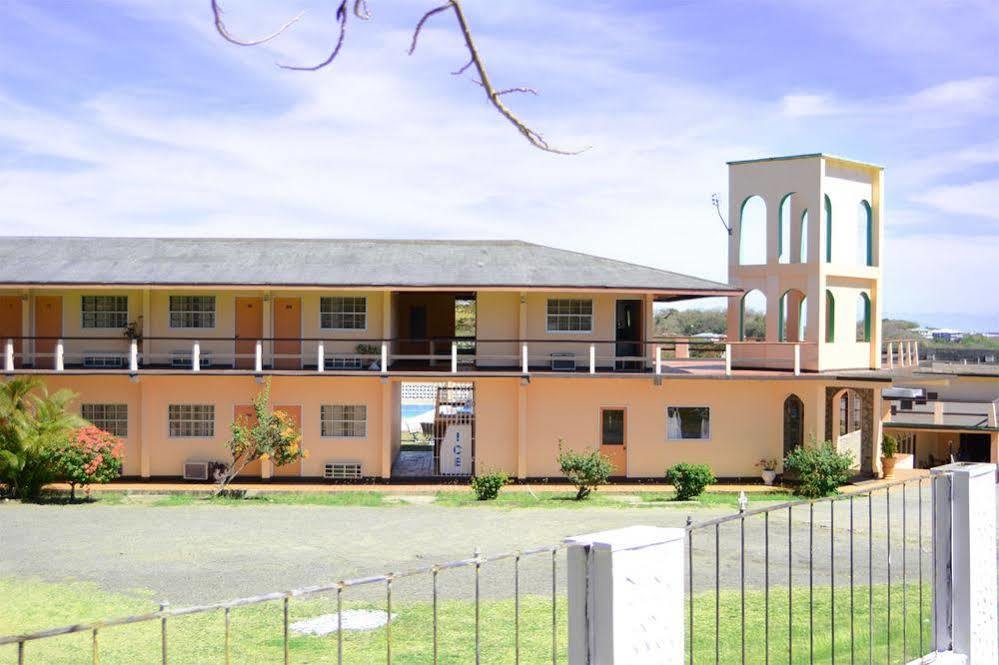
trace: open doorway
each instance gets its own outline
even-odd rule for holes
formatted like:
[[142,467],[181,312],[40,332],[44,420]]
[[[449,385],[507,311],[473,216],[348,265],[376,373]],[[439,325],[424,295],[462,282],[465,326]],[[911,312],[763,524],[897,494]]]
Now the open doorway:
[[421,383],[402,383],[400,406],[400,446],[393,462],[392,478],[465,477],[474,475],[475,431],[474,385],[470,383]]
[[460,363],[474,362],[476,329],[476,294],[464,292],[457,293],[437,292],[402,292],[394,297],[395,316],[395,326],[397,368],[422,369],[449,362],[452,342],[457,342]]

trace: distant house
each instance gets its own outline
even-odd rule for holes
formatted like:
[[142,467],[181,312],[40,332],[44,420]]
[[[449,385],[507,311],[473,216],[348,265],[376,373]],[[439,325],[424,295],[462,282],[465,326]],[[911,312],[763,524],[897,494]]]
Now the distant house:
[[935,341],[950,342],[959,342],[962,340],[966,333],[962,331],[954,329],[933,329],[931,332],[932,339]]

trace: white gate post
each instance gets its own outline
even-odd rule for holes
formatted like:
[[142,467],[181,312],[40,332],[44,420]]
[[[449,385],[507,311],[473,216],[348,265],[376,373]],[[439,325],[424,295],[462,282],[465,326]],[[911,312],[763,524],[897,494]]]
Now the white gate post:
[[634,526],[568,538],[568,562],[569,665],[681,665],[684,661],[684,552],[685,530],[681,528],[663,528],[647,526]]
[[[967,665],[993,664],[999,661],[999,626],[997,620],[996,465],[981,463],[954,463],[932,469],[935,494],[934,507],[934,559],[937,575],[934,581],[934,614],[937,636],[937,651],[965,657]],[[943,478],[943,474],[949,474],[949,483]]]

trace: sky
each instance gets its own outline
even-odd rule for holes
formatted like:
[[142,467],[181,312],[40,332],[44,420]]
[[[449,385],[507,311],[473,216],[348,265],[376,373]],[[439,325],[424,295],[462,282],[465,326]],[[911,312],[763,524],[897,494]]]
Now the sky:
[[306,13],[292,29],[263,47],[243,48],[226,43],[213,30],[209,0],[0,0],[0,211],[0,234],[9,235],[246,236],[523,239],[725,281],[728,239],[710,203],[712,193],[727,194],[726,161],[822,151],[884,166],[887,195],[884,250],[885,315],[909,317],[930,325],[999,330],[999,3],[994,0],[934,1],[544,0],[464,0],[463,5],[491,79],[498,87],[531,86],[540,94],[506,96],[509,106],[557,147],[592,149],[570,158],[532,149],[490,106],[471,77],[450,74],[467,60],[453,15],[442,13],[428,22],[414,56],[406,55],[414,24],[435,1],[370,0],[371,21],[351,20],[341,55],[330,67],[314,73],[282,70],[275,63],[311,64],[325,58],[335,39],[334,2],[323,0],[228,0],[225,16],[231,32],[249,37],[264,35],[302,9]]

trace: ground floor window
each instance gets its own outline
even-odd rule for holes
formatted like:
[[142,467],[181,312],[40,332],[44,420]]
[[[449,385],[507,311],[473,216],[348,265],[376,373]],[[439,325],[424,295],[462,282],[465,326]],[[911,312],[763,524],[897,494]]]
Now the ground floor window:
[[623,445],[625,442],[625,409],[606,408],[601,410],[601,445]]
[[710,438],[710,407],[667,407],[667,439],[671,440],[694,439],[700,439],[705,440]]
[[106,404],[86,403],[81,405],[81,417],[88,421],[96,427],[118,437],[128,437],[128,409],[126,404]]
[[366,434],[366,420],[367,414],[365,405],[321,405],[321,436],[335,438],[364,438]]
[[170,404],[168,408],[168,425],[170,437],[213,437],[215,422],[215,405],[195,404]]

